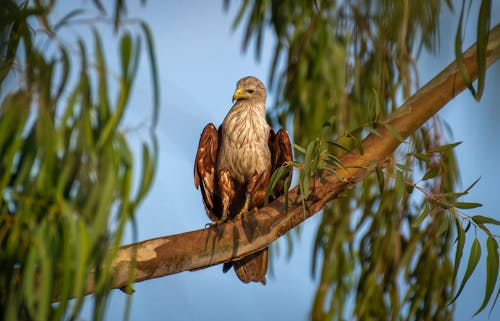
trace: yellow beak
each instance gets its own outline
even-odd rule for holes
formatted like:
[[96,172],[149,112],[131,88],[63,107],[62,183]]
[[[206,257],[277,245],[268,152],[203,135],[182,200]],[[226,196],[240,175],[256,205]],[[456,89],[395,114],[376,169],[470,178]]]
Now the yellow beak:
[[250,97],[249,96],[249,95],[241,90],[242,89],[238,87],[233,95],[232,100],[233,104],[234,102],[235,101],[239,99],[246,98]]

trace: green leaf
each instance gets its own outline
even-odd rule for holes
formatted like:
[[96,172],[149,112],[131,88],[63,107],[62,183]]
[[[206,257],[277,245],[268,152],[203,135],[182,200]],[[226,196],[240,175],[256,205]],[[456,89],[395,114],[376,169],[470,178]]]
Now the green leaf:
[[270,179],[269,184],[266,190],[265,201],[266,205],[270,196],[275,197],[274,193],[274,189],[278,181],[284,177],[289,174],[289,170],[290,170],[288,166],[281,166],[273,173]]
[[466,85],[471,92],[474,97],[476,92],[473,86],[468,73],[465,67],[464,62],[462,51],[463,39],[462,41],[463,24],[465,4],[466,0],[463,0],[462,3],[459,20],[457,30],[455,37],[455,55],[458,68]]
[[99,83],[98,89],[99,97],[99,105],[98,107],[99,111],[98,116],[100,126],[109,117],[110,107],[108,95],[108,90],[107,73],[106,66],[102,44],[98,31],[95,29],[93,30],[94,36],[94,43],[95,51],[96,67],[98,75]]
[[372,161],[374,162],[371,162],[367,168],[367,172],[371,172],[377,167],[378,163],[376,161]]
[[364,149],[362,143],[362,141],[355,136],[350,136],[350,137],[354,143],[355,146],[359,153],[362,155],[364,154]]
[[147,145],[143,143],[142,150],[142,157],[143,155],[142,164],[142,173],[140,186],[138,194],[136,198],[136,202],[140,202],[149,190],[151,185],[153,181],[155,171],[154,166],[155,162],[154,161]]
[[474,215],[476,216],[472,216],[472,219],[475,223],[480,224],[489,224],[500,225],[500,221],[492,218],[490,217],[479,215]]
[[439,169],[437,168],[430,168],[432,169],[428,170],[422,178],[421,180],[424,181],[433,178],[439,173]]
[[495,239],[490,236],[487,241],[487,265],[486,267],[487,271],[486,282],[485,295],[483,301],[480,308],[474,313],[474,316],[481,312],[487,305],[490,299],[496,284],[497,278],[498,278],[499,264],[498,245]]
[[434,148],[428,152],[437,153],[444,152],[452,149],[461,144],[463,142],[455,142],[457,143],[453,143],[444,145]]
[[477,39],[476,43],[477,53],[476,57],[477,59],[477,91],[474,96],[477,101],[479,101],[482,95],[484,88],[486,68],[486,51],[488,43],[490,25],[491,7],[491,0],[483,0],[481,3],[479,14],[477,30]]
[[294,142],[293,146],[296,150],[303,154],[305,154],[305,148],[304,148],[299,145],[295,143]]
[[453,206],[460,209],[471,209],[475,208],[480,207],[483,205],[479,203],[467,202],[453,202],[452,205]]
[[369,126],[365,128],[367,129],[366,130],[372,134],[379,137],[383,136],[374,128]]
[[411,155],[421,161],[427,162],[431,159],[430,158],[427,154],[421,153],[416,153]]
[[464,192],[464,194],[466,194],[478,183],[481,178],[480,176],[479,178],[474,181]]
[[121,291],[129,295],[132,295],[135,291],[135,289],[131,286],[133,285],[127,284],[119,289],[121,290]]
[[395,166],[405,172],[411,172],[412,170],[412,168],[404,164],[401,164],[399,163],[395,165]]
[[393,126],[388,123],[382,123],[388,130],[391,134],[401,142],[403,142],[403,137],[401,135]]
[[153,37],[151,31],[149,27],[146,23],[142,22],[141,27],[145,35],[146,39],[146,47],[149,57],[151,73],[151,79],[153,86],[153,115],[152,119],[153,123],[153,128],[156,127],[157,122],[159,118],[158,115],[160,102],[160,98],[159,77],[157,67],[157,62],[154,47]]
[[[351,151],[350,150],[344,146],[336,142],[328,141],[327,143],[347,152]],[[294,145],[295,147],[295,144]]]
[[479,242],[477,238],[476,237],[472,245],[467,267],[463,278],[458,291],[454,298],[451,300],[450,304],[452,304],[458,297],[462,291],[466,283],[475,269],[477,265],[481,255],[481,248]]
[[465,232],[460,223],[459,219],[455,217],[455,223],[457,231],[457,246],[455,256],[454,268],[453,273],[453,281],[455,281],[461,261],[463,255],[463,251],[465,243]]
[[385,179],[384,175],[382,171],[378,166],[376,169],[376,173],[378,184],[379,189],[381,194],[383,193],[385,185]]
[[291,175],[290,175],[286,177],[284,183],[284,198],[285,210],[285,214],[289,213],[288,212],[289,196],[289,192],[291,180]]
[[429,203],[427,202],[425,202],[425,205],[424,210],[416,219],[412,224],[412,227],[416,228],[416,227],[420,226],[424,219],[428,216],[429,210]]
[[85,10],[81,8],[77,9],[75,9],[71,11],[60,19],[53,27],[54,32],[66,25],[68,25],[73,17],[77,17],[75,16],[85,13]]
[[127,81],[130,69],[130,63],[132,48],[132,41],[131,36],[129,33],[125,33],[121,39],[120,46],[121,58],[121,62],[122,74],[125,78]]
[[373,99],[374,103],[373,104],[375,113],[375,117],[373,118],[377,119],[380,113],[381,108],[380,105],[379,97],[376,89],[374,88],[372,88]]

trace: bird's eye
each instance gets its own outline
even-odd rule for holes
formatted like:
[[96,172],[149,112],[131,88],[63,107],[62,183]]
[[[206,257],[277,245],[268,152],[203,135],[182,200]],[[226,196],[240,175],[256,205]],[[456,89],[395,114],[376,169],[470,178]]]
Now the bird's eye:
[[251,94],[253,94],[255,90],[253,89],[247,89],[246,91]]

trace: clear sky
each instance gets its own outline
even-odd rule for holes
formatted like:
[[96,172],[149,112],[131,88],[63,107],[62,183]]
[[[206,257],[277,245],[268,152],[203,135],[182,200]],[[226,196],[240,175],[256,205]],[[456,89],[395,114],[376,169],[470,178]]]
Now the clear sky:
[[[146,7],[135,6],[137,1],[129,1],[129,13],[147,20],[152,29],[157,52],[162,102],[157,133],[160,145],[159,167],[153,188],[136,215],[141,240],[202,228],[209,221],[205,214],[199,192],[193,186],[193,163],[200,133],[206,123],[213,122],[218,126],[229,109],[236,81],[244,76],[253,75],[267,83],[273,39],[270,32],[266,36],[261,63],[256,62],[252,49],[245,56],[241,51],[242,31],[231,32],[231,25],[236,9],[234,4],[227,13],[222,10],[222,1],[172,1],[148,1]],[[310,271],[312,243],[318,219],[314,217],[303,224],[300,240],[295,243],[292,258],[286,259],[286,242],[279,243],[281,255],[273,263],[274,276],[268,277],[268,284],[242,284],[233,272],[222,274],[221,265],[194,272],[186,272],[136,284],[132,302],[131,320],[307,320],[315,288]],[[463,185],[467,186],[480,176],[481,180],[466,199],[485,204],[479,213],[500,218],[498,195],[500,152],[497,136],[499,131],[500,109],[498,85],[500,81],[500,63],[489,69],[483,104],[480,108],[467,91],[453,101],[439,114],[452,125],[455,141],[465,141],[457,150]],[[456,24],[443,25],[439,57],[424,55],[419,64],[422,85],[453,60],[453,38]],[[127,118],[127,124],[136,125],[147,119],[151,98],[148,66],[143,62]],[[484,255],[479,272],[471,279],[457,303],[456,320],[469,320],[481,302],[484,290]],[[126,294],[114,290],[105,320],[121,320]],[[500,21],[499,3],[493,2],[492,26]],[[135,144],[146,135],[130,132],[130,138]],[[466,47],[472,43],[473,32],[468,32]],[[488,320],[487,312],[473,320]],[[489,320],[500,314],[498,306]],[[472,18],[469,22],[470,29],[474,29],[475,23]],[[116,53],[115,48],[109,48],[110,56]]]

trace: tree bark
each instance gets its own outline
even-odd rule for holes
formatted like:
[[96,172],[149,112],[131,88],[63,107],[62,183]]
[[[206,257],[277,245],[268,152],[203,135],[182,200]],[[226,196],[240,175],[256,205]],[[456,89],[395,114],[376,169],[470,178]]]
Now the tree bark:
[[[311,178],[311,194],[305,201],[305,212],[300,197],[298,187],[289,190],[289,204],[286,212],[283,196],[256,212],[250,213],[241,220],[228,222],[199,230],[147,240],[137,243],[124,246],[118,249],[113,264],[114,278],[112,288],[120,288],[126,285],[129,281],[138,282],[186,271],[200,269],[243,257],[264,248],[293,228],[322,209],[345,190],[371,173],[366,169],[375,162],[382,167],[387,166],[386,159],[394,152],[401,142],[383,125],[378,130],[382,136],[369,134],[362,143],[364,153],[360,154],[358,149],[346,154],[340,160],[346,169],[335,169],[342,179],[337,178],[328,172],[324,171]],[[464,90],[467,86],[454,61],[404,103],[385,123],[393,127],[404,139],[420,127],[449,101]],[[496,25],[490,32],[486,55],[487,68],[500,57],[500,25]],[[471,80],[477,79],[478,70],[475,44],[464,53],[464,64]],[[87,293],[93,292],[94,286],[91,275],[87,287]],[[135,254],[135,269],[131,269],[131,264]]]

